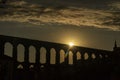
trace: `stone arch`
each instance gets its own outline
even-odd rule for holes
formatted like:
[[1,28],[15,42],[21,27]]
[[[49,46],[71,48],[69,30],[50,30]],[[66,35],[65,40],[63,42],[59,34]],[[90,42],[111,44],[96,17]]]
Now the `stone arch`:
[[106,53],[105,58],[108,58],[108,55]]
[[17,69],[23,69],[23,65],[21,64],[20,63],[17,67]]
[[99,54],[99,56],[102,60],[103,57],[102,54]]
[[[7,42],[6,42],[4,46],[4,55],[6,55],[10,57],[14,57],[12,56],[13,54],[13,45],[11,43]],[[17,53],[16,52],[16,54],[17,54]]]
[[29,67],[30,69],[34,68],[34,65],[30,65]]
[[42,47],[40,49],[40,62],[41,64],[45,64],[46,62],[46,55],[47,51],[46,48]]
[[71,65],[73,64],[73,55],[72,51],[69,51],[68,56],[68,64]]
[[88,53],[86,52],[84,55],[84,60],[87,60],[89,57]]
[[65,60],[65,51],[64,50],[60,50],[60,63],[63,63]]
[[54,48],[51,48],[50,53],[50,64],[55,64],[56,62],[56,52]]
[[17,61],[22,62],[24,62],[24,55],[25,47],[21,44],[20,43],[17,47]]
[[46,66],[43,65],[41,65],[40,68],[42,69]]
[[91,58],[94,59],[96,58],[96,55],[93,53],[92,52]]
[[78,60],[82,59],[81,58],[81,53],[79,51],[76,53],[77,59]]
[[36,59],[36,50],[34,46],[30,46],[29,49],[29,62],[31,63],[35,63]]

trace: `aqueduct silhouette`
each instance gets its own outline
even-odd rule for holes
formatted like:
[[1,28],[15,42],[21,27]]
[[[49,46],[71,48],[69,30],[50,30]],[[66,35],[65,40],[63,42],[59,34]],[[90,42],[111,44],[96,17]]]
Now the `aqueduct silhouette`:
[[[0,35],[0,55],[1,57],[5,56],[10,57],[11,61],[13,61],[13,76],[15,76],[14,73],[20,73],[20,72],[16,70],[20,70],[29,71],[33,70],[35,72],[39,70],[39,71],[44,70],[48,70],[49,67],[52,71],[52,67],[54,72],[59,69],[60,71],[62,74],[65,73],[65,72],[62,73],[61,71],[62,69],[66,69],[67,72],[68,67],[70,67],[70,68],[67,73],[68,73],[73,69],[83,69],[84,67],[91,67],[91,66],[95,68],[97,67],[102,70],[104,65],[104,70],[107,69],[108,69],[107,71],[111,70],[109,69],[113,69],[115,61],[115,57],[113,57],[115,52],[116,51],[110,51],[97,49],[82,47],[76,46],[72,47],[68,47],[70,46],[65,44],[54,43],[42,41],[27,39],[15,37],[6,36]],[[42,78],[38,76],[33,78],[35,79],[33,80],[38,80]],[[19,79],[11,77],[12,78],[6,79],[9,80],[19,80]],[[35,75],[38,75],[42,72],[40,72]],[[27,79],[29,79],[24,77],[25,78],[21,80]],[[8,74],[8,76],[12,76],[10,75]],[[118,53],[117,51],[116,55]],[[50,70],[50,73],[52,72]],[[116,48],[116,43],[115,46]],[[59,79],[54,79],[57,80]],[[89,68],[85,68],[87,69]],[[82,65],[82,68],[81,67]],[[60,68],[61,67],[63,68]]]

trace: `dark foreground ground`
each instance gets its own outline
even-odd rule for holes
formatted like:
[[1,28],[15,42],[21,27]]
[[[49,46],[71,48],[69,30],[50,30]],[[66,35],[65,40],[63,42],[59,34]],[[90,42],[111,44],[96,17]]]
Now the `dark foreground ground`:
[[15,75],[14,79],[17,80],[120,80],[120,74],[119,67],[110,67],[110,65],[102,67],[104,66],[102,65],[103,66],[97,65],[99,66],[86,66],[88,67],[82,66],[81,67],[79,66],[80,67],[76,66],[78,67],[68,66],[70,67],[66,66],[68,67],[63,66],[59,67],[55,66],[51,66],[50,68],[50,66],[46,68],[42,68],[39,70],[31,69],[30,71],[26,71],[22,69],[17,69]]

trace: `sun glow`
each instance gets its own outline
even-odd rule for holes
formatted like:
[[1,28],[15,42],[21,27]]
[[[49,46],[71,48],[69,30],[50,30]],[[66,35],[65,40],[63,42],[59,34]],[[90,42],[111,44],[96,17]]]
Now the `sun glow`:
[[69,44],[70,47],[74,46],[74,44],[75,43],[71,42]]

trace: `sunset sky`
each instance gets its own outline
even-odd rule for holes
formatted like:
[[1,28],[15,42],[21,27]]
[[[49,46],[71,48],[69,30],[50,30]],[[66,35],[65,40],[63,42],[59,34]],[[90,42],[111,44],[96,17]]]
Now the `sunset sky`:
[[13,36],[26,38],[39,40],[52,42],[59,43],[67,44],[72,41],[75,45],[80,46],[93,48],[109,50],[112,50],[114,43],[115,39],[120,47],[120,1],[118,0],[12,0],[8,0],[8,2],[4,5],[0,4],[0,34],[3,35]]

